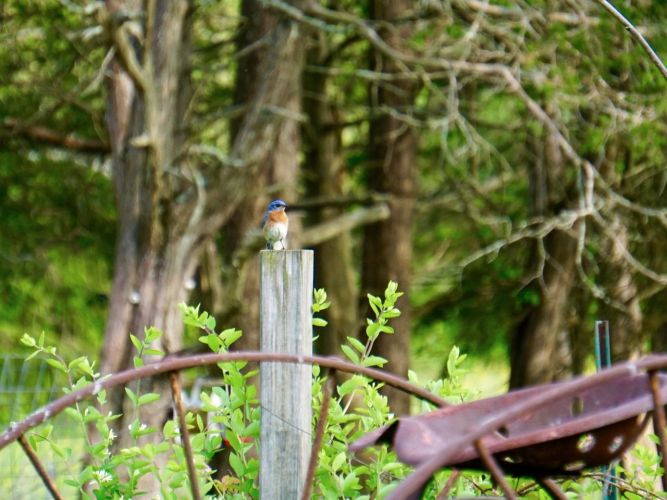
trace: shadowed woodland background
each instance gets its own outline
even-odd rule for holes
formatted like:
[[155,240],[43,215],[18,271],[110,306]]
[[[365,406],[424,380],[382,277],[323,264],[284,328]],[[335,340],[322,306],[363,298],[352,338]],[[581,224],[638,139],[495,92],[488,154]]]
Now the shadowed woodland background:
[[[46,331],[70,358],[82,352],[99,358],[103,372],[115,372],[132,364],[128,331],[139,335],[148,324],[165,331],[161,348],[171,353],[194,345],[191,333],[183,330],[178,303],[199,303],[218,318],[218,325],[244,329],[243,348],[257,345],[259,221],[268,201],[279,196],[290,204],[290,247],[316,249],[316,287],[325,287],[332,301],[328,326],[315,347],[322,353],[335,353],[342,340],[365,327],[366,293],[381,294],[390,278],[405,292],[393,336],[382,336],[375,346],[393,372],[444,370],[446,354],[454,343],[478,360],[511,364],[511,387],[555,380],[585,370],[592,356],[592,321],[611,320],[616,360],[664,348],[667,343],[667,210],[664,192],[667,185],[667,85],[655,67],[619,23],[595,1],[367,1],[245,0],[236,2],[170,0],[85,2],[45,0],[0,2],[0,347],[16,351],[21,333]],[[617,5],[663,55],[667,54],[667,3],[618,0]],[[391,403],[398,414],[408,411],[408,400],[394,395]],[[123,392],[110,399],[116,411],[123,406]],[[153,391],[168,391],[164,380],[153,380]],[[165,418],[153,405],[147,420]]]

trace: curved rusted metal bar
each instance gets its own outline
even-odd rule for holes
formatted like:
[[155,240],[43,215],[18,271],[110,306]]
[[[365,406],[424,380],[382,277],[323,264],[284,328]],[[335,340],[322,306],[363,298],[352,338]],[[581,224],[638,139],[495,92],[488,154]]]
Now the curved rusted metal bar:
[[657,371],[654,370],[649,372],[650,382],[650,386],[654,405],[653,418],[653,425],[655,434],[659,437],[659,448],[663,469],[662,482],[663,492],[667,492],[667,437],[666,433],[667,421],[663,404],[660,393],[660,384]]
[[331,399],[335,389],[336,379],[336,370],[331,370],[328,374],[324,387],[323,399],[321,405],[320,411],[316,427],[305,483],[301,500],[310,500],[319,452],[322,445]]
[[637,361],[627,362],[602,371],[594,375],[573,380],[552,389],[546,389],[542,392],[490,417],[473,431],[449,442],[445,449],[435,450],[432,458],[418,466],[413,473],[400,483],[392,492],[388,498],[396,500],[406,498],[418,491],[427,480],[462,449],[469,446],[477,440],[497,430],[519,416],[534,410],[553,399],[571,396],[601,383],[612,382],[621,377],[635,374],[641,370],[650,372],[667,366],[667,355],[652,355]]
[[399,377],[377,369],[359,366],[335,357],[311,356],[251,351],[243,351],[220,354],[211,353],[178,357],[168,357],[161,361],[107,376],[81,389],[68,394],[34,412],[20,422],[11,424],[7,430],[0,435],[0,450],[28,431],[63,411],[67,407],[97,394],[101,391],[140,379],[180,370],[210,365],[223,362],[243,361],[252,362],[280,362],[316,365],[344,372],[363,375],[413,395],[440,407],[449,406],[448,402],[440,397]]
[[489,471],[493,479],[499,486],[508,500],[517,500],[518,496],[514,489],[510,486],[505,477],[501,468],[485,446],[482,439],[478,439],[473,443],[481,459]]
[[45,486],[48,490],[54,500],[62,500],[63,498],[56,486],[53,480],[49,475],[45,468],[28,442],[24,435],[18,436],[18,441],[44,483]]
[[536,478],[537,483],[549,494],[552,499],[557,500],[567,500],[567,496],[562,492],[554,480],[550,478]]
[[193,500],[199,500],[201,499],[192,449],[186,419],[186,413],[183,401],[178,372],[170,372],[169,377],[171,390],[174,403],[179,424],[180,435],[186,460],[192,495]]
[[453,469],[450,476],[442,489],[436,498],[436,500],[445,500],[448,496],[450,491],[455,484],[461,474],[461,471],[457,469]]

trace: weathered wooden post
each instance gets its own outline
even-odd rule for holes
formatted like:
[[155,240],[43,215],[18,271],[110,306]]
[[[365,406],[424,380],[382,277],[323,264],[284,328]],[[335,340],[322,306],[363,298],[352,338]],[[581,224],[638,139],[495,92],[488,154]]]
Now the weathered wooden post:
[[[311,445],[311,423],[312,419],[311,390],[312,368],[308,365],[262,362],[260,368],[261,429],[260,434],[260,496],[265,499],[297,499],[301,497],[306,476]],[[308,355],[312,354],[313,250],[287,250],[283,251],[261,251],[260,256],[260,347],[261,351]]]

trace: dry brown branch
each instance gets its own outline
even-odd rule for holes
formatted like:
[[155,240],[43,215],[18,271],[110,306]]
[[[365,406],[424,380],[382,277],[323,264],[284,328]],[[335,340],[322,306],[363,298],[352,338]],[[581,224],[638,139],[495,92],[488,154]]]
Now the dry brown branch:
[[46,127],[35,125],[26,125],[13,118],[5,118],[2,123],[2,127],[9,130],[10,135],[24,137],[31,140],[67,149],[86,153],[105,154],[110,153],[110,147],[107,143],[98,140],[81,138],[73,134],[64,135]]

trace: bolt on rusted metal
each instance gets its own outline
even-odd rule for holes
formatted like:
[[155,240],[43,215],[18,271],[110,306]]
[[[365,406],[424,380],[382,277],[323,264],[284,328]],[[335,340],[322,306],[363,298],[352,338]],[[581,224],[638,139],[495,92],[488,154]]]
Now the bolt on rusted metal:
[[178,419],[180,432],[180,437],[184,450],[191,488],[192,496],[194,500],[200,500],[201,496],[199,490],[197,479],[195,464],[186,421],[186,417],[179,380],[178,372],[169,372],[169,378],[173,399]]
[[46,470],[23,434],[17,439],[26,454],[33,465],[35,469],[54,499],[58,500],[62,500],[62,497],[52,479],[48,474]]

